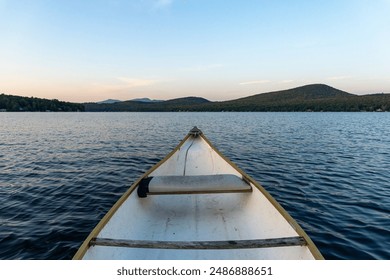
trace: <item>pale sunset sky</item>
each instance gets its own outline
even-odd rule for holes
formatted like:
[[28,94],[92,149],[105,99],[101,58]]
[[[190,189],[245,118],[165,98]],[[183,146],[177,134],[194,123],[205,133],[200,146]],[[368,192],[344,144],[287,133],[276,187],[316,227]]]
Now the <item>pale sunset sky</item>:
[[98,101],[109,99],[129,100],[135,98],[169,99],[187,96],[198,96],[213,100],[228,100],[264,92],[285,89],[313,83],[323,83],[356,94],[384,92],[390,93],[390,0],[240,0],[85,0],[0,0],[0,93],[54,99],[77,102]]

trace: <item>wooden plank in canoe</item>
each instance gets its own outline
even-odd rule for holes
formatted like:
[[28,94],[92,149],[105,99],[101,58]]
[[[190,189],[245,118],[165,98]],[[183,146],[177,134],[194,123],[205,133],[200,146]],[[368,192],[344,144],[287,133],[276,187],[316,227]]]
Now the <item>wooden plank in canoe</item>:
[[305,246],[307,244],[303,237],[298,236],[296,237],[275,238],[265,239],[243,240],[211,241],[166,241],[144,240],[128,240],[104,238],[95,238],[90,241],[90,246],[106,246],[119,247],[140,248],[163,249],[208,249],[212,250],[219,249],[241,249],[264,248],[295,246]]

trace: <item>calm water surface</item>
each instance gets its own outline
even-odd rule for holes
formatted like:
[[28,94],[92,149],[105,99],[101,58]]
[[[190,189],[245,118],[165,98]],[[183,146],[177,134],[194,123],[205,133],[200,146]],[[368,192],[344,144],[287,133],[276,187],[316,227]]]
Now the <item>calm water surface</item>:
[[70,259],[92,229],[133,181],[172,150],[194,125],[200,127],[218,149],[263,185],[306,231],[327,259],[390,259],[390,113],[0,113],[0,259]]

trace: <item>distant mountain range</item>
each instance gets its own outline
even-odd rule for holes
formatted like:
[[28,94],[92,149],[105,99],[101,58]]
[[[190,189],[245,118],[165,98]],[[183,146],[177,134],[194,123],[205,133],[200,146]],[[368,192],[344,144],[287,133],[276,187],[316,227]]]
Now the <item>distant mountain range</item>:
[[126,101],[111,99],[95,103],[74,103],[30,97],[23,97],[10,95],[0,94],[0,112],[5,111],[78,111],[101,112],[161,112],[184,111],[274,111],[278,112],[283,111],[390,111],[390,94],[383,94],[357,95],[342,91],[324,84],[312,84],[286,90],[263,93],[233,100],[217,102],[213,102],[201,97],[187,97],[168,100],[152,100],[148,98],[143,98]]
[[113,99],[107,99],[107,100],[96,102],[98,104],[111,104],[119,102],[123,102],[121,100]]
[[145,98],[138,98],[130,100],[131,101],[146,102],[150,103],[157,102],[161,102],[165,100],[160,100]]
[[141,111],[151,112],[166,111],[186,111],[191,110],[191,107],[211,102],[206,99],[198,97],[186,97],[184,98],[180,98],[163,101],[154,102],[136,101],[132,100],[114,103],[85,103],[84,105],[86,111],[96,112],[103,111],[109,112],[132,111],[136,112]]
[[[154,102],[161,102],[165,100],[157,100],[146,98],[135,98],[137,99],[132,99],[128,101],[145,102],[149,102],[147,103]],[[125,102],[120,100],[114,99],[108,99],[103,101],[97,102],[95,103],[102,104],[111,104],[119,102]]]
[[85,103],[85,111],[143,111],[147,112],[168,111],[390,111],[390,94],[355,95],[329,86],[324,84],[312,84],[286,90],[263,93],[233,100],[218,102],[212,102],[206,99],[198,97],[188,97],[156,102],[145,102],[137,100],[126,101],[109,104]]

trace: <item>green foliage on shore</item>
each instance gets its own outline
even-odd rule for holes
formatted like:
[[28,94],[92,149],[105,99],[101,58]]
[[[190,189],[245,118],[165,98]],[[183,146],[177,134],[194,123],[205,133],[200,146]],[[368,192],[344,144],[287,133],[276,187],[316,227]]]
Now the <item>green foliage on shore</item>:
[[16,96],[12,95],[0,94],[0,111],[18,112],[23,111],[37,111],[44,112],[48,111],[57,112],[83,111],[85,110],[84,105],[82,104],[66,102],[60,101],[56,99],[52,100],[32,97],[26,97]]
[[306,111],[354,112],[365,111],[390,111],[390,94],[376,94],[359,96],[345,92],[323,84],[313,84],[286,90],[259,94],[234,100],[219,102],[212,102],[202,98],[194,97],[182,98],[153,103],[133,101],[118,102],[113,104],[85,103],[86,111],[126,111],[149,112],[193,111],[229,111],[290,112],[295,111],[299,112]]
[[85,111],[97,112],[101,111],[110,112],[124,112],[128,111],[139,112],[163,112],[186,111],[197,111],[196,107],[197,108],[203,108],[206,104],[210,104],[211,102],[203,98],[197,97],[184,97],[186,98],[181,98],[158,102],[127,101],[108,104],[109,103],[85,103]]
[[350,112],[369,111],[390,111],[390,94],[354,95],[323,84],[313,84],[286,90],[258,94],[234,100],[219,102],[212,102],[206,99],[198,97],[187,97],[158,102],[129,101],[110,103],[86,103],[82,104],[65,102],[31,97],[23,97],[10,95],[0,94],[0,111],[11,111],[15,112],[24,111],[50,111],[57,112],[78,111],[101,112],[166,112],[189,111],[209,112],[216,111],[225,111],[290,112],[295,111],[299,112],[310,111]]

